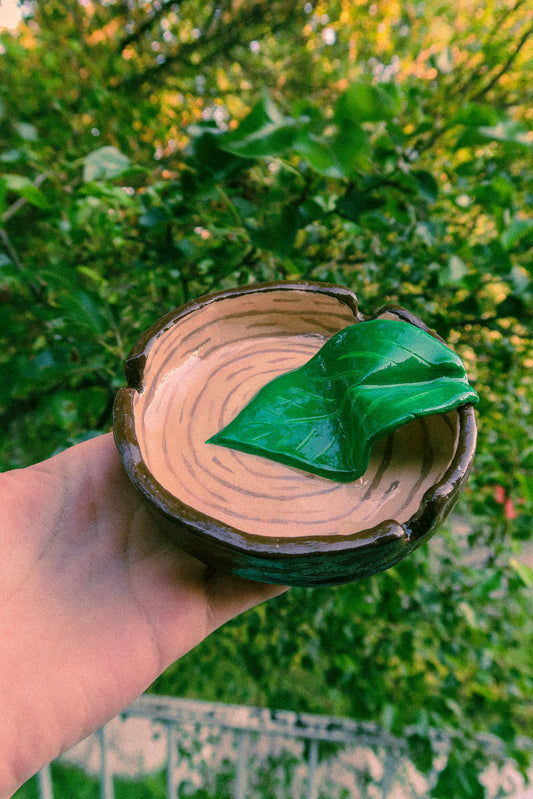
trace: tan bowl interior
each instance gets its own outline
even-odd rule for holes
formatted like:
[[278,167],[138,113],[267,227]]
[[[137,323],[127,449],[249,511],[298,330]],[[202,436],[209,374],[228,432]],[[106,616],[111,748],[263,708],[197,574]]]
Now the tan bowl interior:
[[253,535],[280,537],[346,535],[364,531],[390,518],[404,524],[417,510],[425,491],[442,479],[455,454],[459,429],[458,413],[431,416],[406,425],[375,445],[368,471],[355,483],[341,484],[259,457],[204,442],[229,422],[267,381],[306,362],[334,332],[358,321],[350,307],[333,296],[302,291],[277,291],[229,297],[200,308],[185,316],[158,337],[149,352],[143,378],[144,390],[136,392],[133,402],[135,429],[144,463],[156,480],[180,501],[217,520]]

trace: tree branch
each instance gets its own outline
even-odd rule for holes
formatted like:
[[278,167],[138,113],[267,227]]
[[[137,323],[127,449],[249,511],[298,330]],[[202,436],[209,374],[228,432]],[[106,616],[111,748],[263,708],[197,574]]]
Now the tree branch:
[[[194,41],[181,44],[160,63],[153,64],[141,72],[126,77],[115,86],[109,87],[113,89],[138,89],[142,84],[156,79],[160,81],[162,76],[172,71],[176,64],[189,64],[191,56],[202,48],[205,52],[203,60],[211,60],[222,52],[226,54],[234,47],[243,43],[242,32],[245,28],[248,35],[253,38],[252,28],[265,22],[266,13],[275,13],[271,5],[263,0],[256,0],[253,4],[242,7],[232,18],[225,20],[222,15],[212,15],[201,37]],[[286,25],[287,21],[295,15],[292,3],[282,2],[279,17],[268,26],[269,34],[275,33]]]
[[499,70],[494,74],[486,86],[482,87],[470,100],[474,102],[479,102],[498,82],[506,73],[510,68],[518,56],[520,52],[528,40],[533,34],[533,24],[531,24],[521,36],[516,47],[513,52],[511,52],[506,60]]
[[0,237],[9,256],[17,268],[20,272],[24,272],[24,267],[12,245],[6,230],[2,227],[0,230]]
[[[6,230],[2,227],[0,227],[0,237],[11,259],[20,273],[26,277],[27,273],[22,262],[19,257],[10,240]],[[34,299],[37,301],[41,301],[41,293],[38,284],[30,279],[27,281],[27,285]]]
[[175,4],[175,0],[163,0],[160,6],[155,10],[129,34],[124,37],[119,43],[116,50],[120,53],[124,48],[138,40],[145,32],[149,31],[158,20]]
[[[455,86],[451,87],[450,96],[457,96],[466,97],[469,89],[480,79],[482,70],[486,66],[486,62],[483,58],[475,67],[469,69],[467,62],[462,65],[462,72],[468,74],[467,80],[456,82]],[[527,0],[518,0],[512,8],[500,9],[500,13],[493,26],[484,38],[481,49],[483,53],[495,38],[498,33],[501,33],[504,23],[514,15]],[[504,72],[511,66],[513,60],[505,67]],[[505,51],[504,44],[500,45],[503,53]],[[500,74],[495,81],[500,80]]]

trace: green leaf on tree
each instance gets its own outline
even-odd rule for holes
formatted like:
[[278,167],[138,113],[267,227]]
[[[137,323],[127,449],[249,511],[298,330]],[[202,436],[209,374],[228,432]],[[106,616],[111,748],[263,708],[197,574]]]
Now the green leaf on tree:
[[437,781],[430,793],[431,797],[438,799],[461,796],[465,799],[483,799],[486,795],[485,788],[479,780],[479,768],[473,757],[464,761],[452,751],[444,768],[439,774]]
[[428,736],[414,733],[407,740],[410,758],[416,768],[424,774],[428,774],[433,767],[433,749],[431,740]]
[[298,134],[298,127],[295,120],[291,117],[284,117],[266,93],[241,123],[236,130],[225,134],[219,138],[219,146],[221,150],[243,158],[248,158],[252,159],[275,156],[284,152],[294,144]]
[[4,184],[8,190],[15,193],[32,205],[42,209],[48,209],[49,203],[38,187],[27,177],[15,174],[6,174],[3,178]]
[[367,83],[360,82],[351,85],[339,98],[336,105],[334,118],[337,123],[342,120],[362,122],[375,122],[392,120],[400,109],[400,98],[396,87],[377,86]]
[[501,235],[501,242],[505,250],[510,250],[523,238],[533,233],[533,218],[519,218],[515,217]]
[[83,160],[83,178],[85,183],[97,180],[101,180],[112,179],[121,175],[130,167],[130,159],[114,146],[104,146],[88,154]]
[[279,376],[264,386],[231,423],[211,438],[208,442],[259,455],[340,482],[355,481],[367,470],[372,445],[400,426],[422,416],[450,411],[464,404],[477,402],[478,396],[469,384],[463,363],[457,355],[437,338],[409,323],[393,320],[377,319],[352,325],[336,334],[302,367]]

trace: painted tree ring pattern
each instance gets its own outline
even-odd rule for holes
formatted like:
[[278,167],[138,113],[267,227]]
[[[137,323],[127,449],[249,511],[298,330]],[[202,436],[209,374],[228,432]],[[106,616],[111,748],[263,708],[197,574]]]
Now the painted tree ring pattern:
[[368,472],[356,483],[340,484],[258,457],[206,444],[206,439],[231,420],[261,386],[279,374],[304,364],[337,330],[361,320],[348,305],[331,295],[283,289],[226,297],[223,301],[203,305],[164,331],[152,345],[145,364],[142,390],[136,394],[134,406],[135,423],[143,460],[154,479],[179,500],[207,516],[249,534],[274,538],[347,535],[362,533],[392,518],[402,524],[416,512],[424,493],[443,478],[454,455],[458,434],[458,413],[420,419],[400,429],[374,447]]

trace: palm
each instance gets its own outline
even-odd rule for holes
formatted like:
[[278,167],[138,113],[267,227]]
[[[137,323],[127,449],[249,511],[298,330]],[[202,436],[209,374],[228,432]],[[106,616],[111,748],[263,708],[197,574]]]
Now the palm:
[[[18,781],[25,779],[38,767],[106,721],[144,690],[165,667],[192,648],[216,627],[243,610],[279,592],[279,588],[252,583],[220,573],[206,574],[206,567],[174,546],[160,533],[123,471],[111,437],[104,436],[73,448],[38,466],[0,476],[0,493],[3,506],[8,508],[7,543],[0,568],[0,674],[7,674],[0,697],[5,739],[0,742],[4,753],[14,751],[11,759]],[[0,767],[0,798],[3,777]]]

